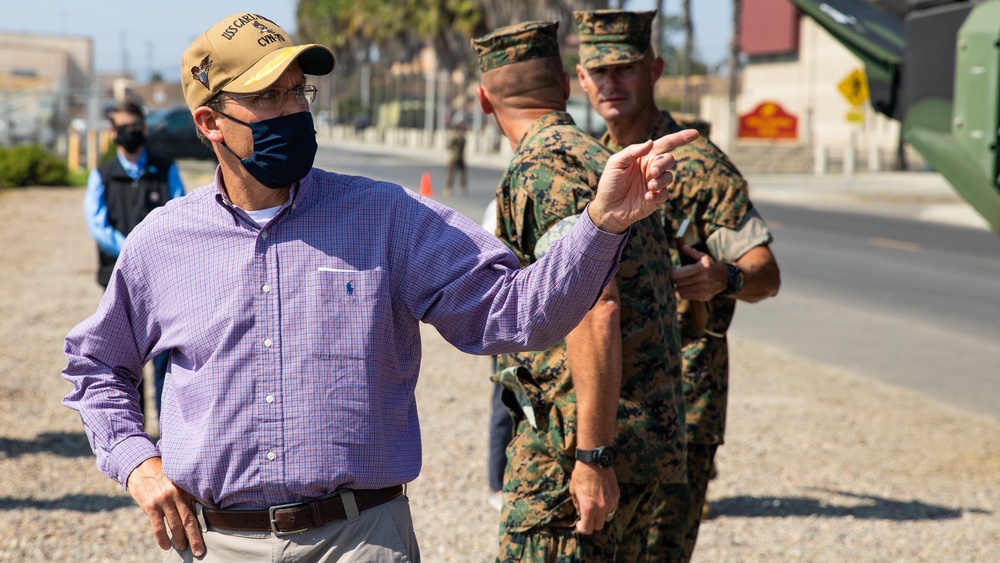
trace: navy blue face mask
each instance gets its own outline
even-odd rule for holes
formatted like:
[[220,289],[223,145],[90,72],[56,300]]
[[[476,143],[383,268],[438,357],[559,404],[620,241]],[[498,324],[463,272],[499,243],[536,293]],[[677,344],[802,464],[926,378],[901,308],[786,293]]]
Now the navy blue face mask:
[[[220,111],[219,113],[230,119],[251,129],[253,140],[253,152],[250,157],[239,160],[250,175],[263,185],[272,189],[287,187],[304,178],[311,170],[318,147],[312,115],[309,111],[305,111],[251,123],[244,122]],[[223,147],[239,158],[224,142]]]

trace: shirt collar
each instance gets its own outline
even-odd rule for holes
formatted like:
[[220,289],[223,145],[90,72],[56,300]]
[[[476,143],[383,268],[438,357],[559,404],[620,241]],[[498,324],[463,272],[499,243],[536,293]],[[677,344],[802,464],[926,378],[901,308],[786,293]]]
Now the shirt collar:
[[570,114],[564,111],[553,111],[541,117],[534,121],[522,137],[515,152],[518,153],[523,145],[530,139],[547,127],[561,125],[576,125]]
[[[298,206],[299,196],[300,192],[307,192],[313,181],[314,170],[310,170],[310,172],[302,179],[291,186],[288,199],[281,206],[281,210],[291,205],[294,209]],[[229,209],[233,210],[237,208],[231,201],[224,187],[221,165],[218,165],[215,172],[214,185],[217,201]]]
[[147,156],[147,150],[144,146],[138,158],[134,163],[130,161],[122,155],[120,151],[115,151],[120,164],[121,164],[126,173],[133,179],[139,179],[146,168],[148,159]]

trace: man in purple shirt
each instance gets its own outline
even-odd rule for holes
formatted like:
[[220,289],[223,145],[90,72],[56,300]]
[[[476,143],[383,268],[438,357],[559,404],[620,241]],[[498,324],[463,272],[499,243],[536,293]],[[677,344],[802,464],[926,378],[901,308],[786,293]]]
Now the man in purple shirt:
[[[537,263],[524,270],[499,241],[459,214],[396,185],[311,168],[317,146],[309,106],[317,91],[304,76],[329,74],[336,63],[331,50],[319,45],[293,45],[284,29],[259,15],[238,12],[206,30],[184,52],[181,81],[199,133],[213,146],[220,163],[214,182],[153,212],[128,238],[97,312],[67,335],[64,377],[75,385],[63,404],[79,411],[102,471],[125,487],[148,516],[161,549],[175,548],[167,560],[254,560],[280,552],[282,560],[350,556],[365,561],[420,560],[402,484],[417,477],[422,457],[414,393],[421,355],[418,321],[430,323],[451,343],[467,353],[487,354],[548,348],[574,327],[615,272],[628,225],[653,212],[665,200],[674,160],[665,152],[696,137],[691,131],[628,148],[608,161],[598,194],[576,227]],[[155,445],[143,431],[137,388],[144,361],[169,348],[172,352],[162,403],[161,440]]]

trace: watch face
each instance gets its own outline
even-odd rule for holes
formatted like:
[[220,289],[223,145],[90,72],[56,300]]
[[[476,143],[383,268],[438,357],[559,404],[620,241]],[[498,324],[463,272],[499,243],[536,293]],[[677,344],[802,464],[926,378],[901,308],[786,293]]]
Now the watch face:
[[616,456],[616,451],[612,448],[602,448],[599,454],[598,459],[598,464],[603,467],[610,467],[615,464]]

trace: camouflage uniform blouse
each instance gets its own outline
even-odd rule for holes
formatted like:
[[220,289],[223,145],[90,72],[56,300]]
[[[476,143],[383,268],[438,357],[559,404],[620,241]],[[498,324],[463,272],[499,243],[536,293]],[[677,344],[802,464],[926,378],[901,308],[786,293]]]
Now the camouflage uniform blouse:
[[[619,481],[645,483],[654,481],[675,482],[685,479],[686,455],[680,380],[679,339],[675,323],[676,305],[669,264],[662,259],[669,247],[660,212],[632,226],[632,232],[621,257],[621,266],[615,278],[620,291],[623,369],[615,444],[619,450],[615,470]],[[575,398],[564,342],[544,352],[503,355],[500,359],[501,381],[509,391],[504,398],[518,422],[516,435],[507,450],[509,459],[505,481],[504,529],[508,532],[524,531],[540,524],[571,525],[576,516],[568,489],[576,445],[576,419]],[[524,265],[534,262],[541,253],[539,239],[563,219],[582,213],[591,200],[610,152],[574,125],[570,115],[557,111],[537,120],[523,137],[498,189],[497,236],[509,245]]]
[[[675,268],[680,266],[680,255],[673,236],[685,218],[690,218],[698,240],[706,245],[710,255],[717,261],[733,262],[753,247],[769,243],[772,237],[752,208],[746,182],[736,167],[721,150],[704,137],[672,151],[678,162],[670,198],[662,209],[670,220],[667,226],[671,260]],[[678,311],[683,349],[683,376],[688,440],[695,443],[722,444],[724,434],[728,387],[728,349],[726,335],[735,310],[735,299],[719,295],[708,303],[709,315],[706,330],[722,337],[696,333],[687,301],[680,302]],[[654,139],[684,129],[665,110],[650,137]],[[610,144],[610,135],[606,133],[601,141],[614,150],[620,149]]]

